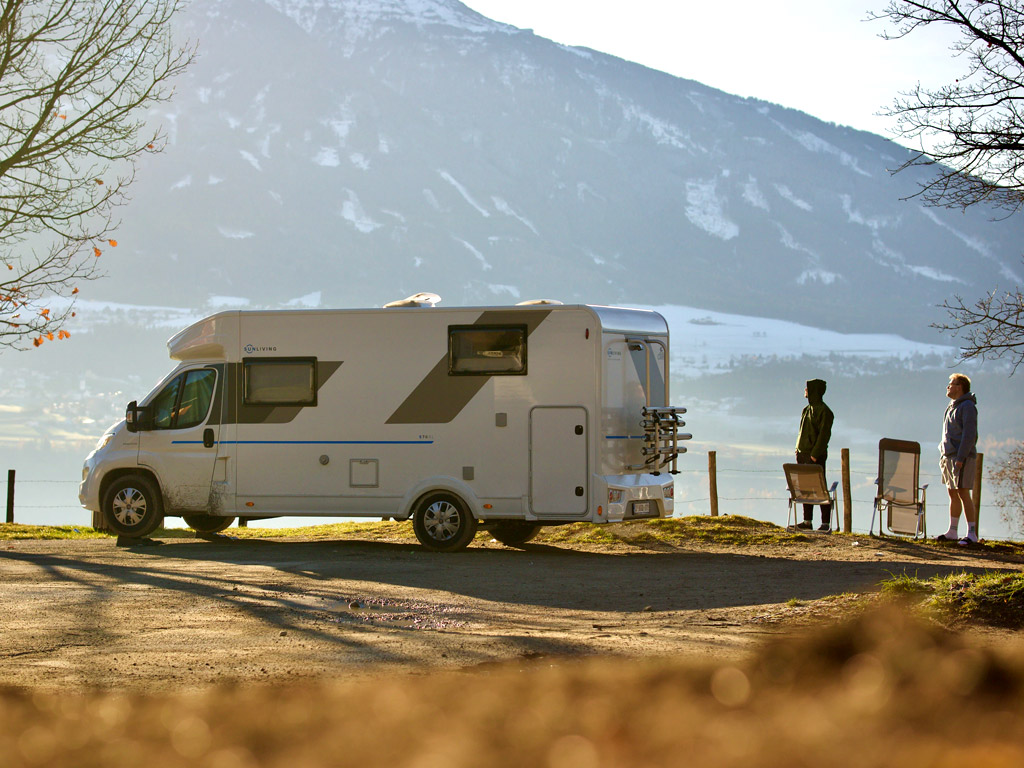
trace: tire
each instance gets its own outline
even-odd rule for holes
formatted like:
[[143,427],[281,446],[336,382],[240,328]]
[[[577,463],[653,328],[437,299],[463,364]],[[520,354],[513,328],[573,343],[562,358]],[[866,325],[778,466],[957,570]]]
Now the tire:
[[225,517],[199,513],[199,514],[182,515],[184,521],[187,525],[198,533],[211,534],[218,533],[230,527],[235,521],[235,517]]
[[446,493],[432,493],[424,497],[418,502],[413,515],[413,527],[417,538],[423,546],[434,551],[445,552],[457,551],[466,548],[474,537],[477,529],[477,522],[463,501],[457,496]]
[[522,521],[505,521],[496,523],[490,527],[489,531],[496,540],[510,547],[519,547],[533,539],[539,531],[542,526]]
[[143,538],[159,528],[163,520],[163,509],[161,496],[153,482],[142,475],[126,475],[112,482],[105,492],[102,505],[105,522],[111,531],[123,536]]

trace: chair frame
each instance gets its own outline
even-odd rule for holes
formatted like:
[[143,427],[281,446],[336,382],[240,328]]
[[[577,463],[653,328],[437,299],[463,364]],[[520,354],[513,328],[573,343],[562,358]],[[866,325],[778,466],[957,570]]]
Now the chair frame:
[[[875,482],[877,488],[873,506],[872,521],[868,531],[871,536],[875,535],[874,528],[876,513],[878,517],[878,536],[885,536],[886,519],[889,520],[889,535],[927,539],[926,514],[926,492],[929,484],[920,485],[920,444],[916,442],[883,437],[879,442],[879,455],[878,472]],[[885,497],[881,483],[884,476],[885,455],[886,451],[914,455],[915,461],[913,488],[913,500],[909,502],[899,502]],[[891,527],[891,516],[894,508],[907,510],[915,509],[918,520],[916,530],[912,533],[897,531]]]
[[[796,511],[798,505],[809,504],[816,505],[831,504],[832,508],[830,523],[830,529],[839,532],[837,493],[838,481],[834,481],[830,488],[827,484],[823,467],[817,464],[784,463],[783,467],[790,495],[788,504],[787,529],[793,529],[796,525]],[[820,486],[817,494],[801,496],[795,487],[792,478],[793,474],[817,475],[820,480]]]

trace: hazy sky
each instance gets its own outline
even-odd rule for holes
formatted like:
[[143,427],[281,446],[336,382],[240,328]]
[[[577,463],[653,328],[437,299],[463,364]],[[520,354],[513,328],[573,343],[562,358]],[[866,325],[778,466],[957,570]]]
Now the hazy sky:
[[896,95],[917,85],[934,86],[950,82],[962,73],[962,63],[952,58],[948,48],[953,37],[930,29],[900,41],[884,41],[877,36],[887,27],[881,22],[865,22],[869,10],[882,10],[886,0],[726,0],[719,2],[684,0],[462,0],[465,4],[491,19],[534,30],[536,34],[562,43],[592,48],[742,96],[752,96],[806,112],[816,117],[891,137],[892,120],[874,114],[891,104]]

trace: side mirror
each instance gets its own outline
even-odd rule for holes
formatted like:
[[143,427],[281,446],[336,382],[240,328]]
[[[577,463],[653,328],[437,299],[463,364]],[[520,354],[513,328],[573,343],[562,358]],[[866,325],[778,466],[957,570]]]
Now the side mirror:
[[138,430],[138,424],[139,414],[137,402],[133,400],[127,405],[125,416],[126,429],[131,433],[136,433]]
[[152,430],[152,420],[150,408],[147,406],[138,406],[137,401],[131,401],[127,407],[125,417],[126,427],[129,432],[134,433],[141,431]]

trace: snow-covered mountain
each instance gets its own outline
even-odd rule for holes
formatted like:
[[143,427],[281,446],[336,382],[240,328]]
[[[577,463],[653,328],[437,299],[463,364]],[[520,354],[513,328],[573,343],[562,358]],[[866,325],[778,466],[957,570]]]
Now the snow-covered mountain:
[[142,167],[119,236],[121,246],[104,254],[110,279],[89,285],[88,298],[201,307],[210,295],[237,296],[274,306],[319,290],[324,306],[372,306],[425,289],[441,294],[446,304],[503,303],[542,297],[576,302],[678,305],[796,321],[840,331],[891,332],[933,342],[928,324],[943,316],[934,306],[956,291],[970,298],[994,286],[1020,281],[1021,223],[991,221],[984,211],[949,212],[902,200],[917,189],[914,176],[888,173],[907,157],[907,150],[878,136],[825,123],[784,107],[737,97],[590,50],[567,47],[482,17],[455,0],[194,0],[181,20],[181,34],[200,44],[200,56],[159,115],[170,140],[166,151]]

